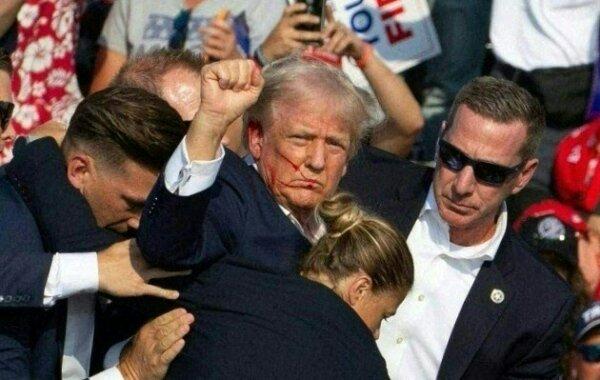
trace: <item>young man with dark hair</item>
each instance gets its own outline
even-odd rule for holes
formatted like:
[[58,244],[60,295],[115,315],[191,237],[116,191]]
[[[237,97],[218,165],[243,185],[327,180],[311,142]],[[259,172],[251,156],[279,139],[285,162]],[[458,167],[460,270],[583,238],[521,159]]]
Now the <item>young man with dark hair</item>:
[[[43,139],[16,150],[15,159],[4,168],[0,180],[0,224],[5,232],[0,237],[0,260],[2,271],[0,285],[0,347],[0,377],[43,377],[82,378],[88,375],[92,341],[95,298],[93,293],[100,291],[115,296],[151,295],[175,299],[179,294],[146,283],[149,279],[173,274],[148,267],[134,243],[126,240],[101,250],[116,239],[114,235],[97,233],[97,226],[87,223],[95,218],[99,226],[123,233],[136,229],[144,201],[162,166],[187,129],[178,114],[165,101],[140,89],[124,88],[111,88],[88,97],[78,106],[61,152],[52,140]],[[180,310],[142,329],[132,348],[126,351],[119,366],[122,374],[164,372],[169,362],[182,347],[181,337],[188,331],[183,327],[191,324],[191,316]],[[34,213],[30,213],[50,203],[59,205],[74,192],[81,192],[90,208],[62,210],[54,205],[54,214]],[[49,194],[32,197],[29,190],[48,185]],[[81,252],[100,251],[87,253],[57,253],[53,255],[46,252]],[[118,370],[112,369],[110,373],[119,378]],[[34,165],[36,171],[22,169]],[[153,360],[149,367],[143,360]]]

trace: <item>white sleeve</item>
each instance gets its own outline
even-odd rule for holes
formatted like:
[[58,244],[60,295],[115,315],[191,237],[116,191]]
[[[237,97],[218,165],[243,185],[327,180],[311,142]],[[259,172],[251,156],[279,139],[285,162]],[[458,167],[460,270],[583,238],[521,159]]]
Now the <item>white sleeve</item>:
[[223,160],[225,153],[224,147],[220,146],[215,159],[210,161],[194,161],[190,162],[185,145],[185,137],[171,156],[165,168],[164,178],[166,187],[171,193],[183,196],[190,196],[205,190],[214,184]]
[[124,380],[124,378],[118,368],[115,366],[98,373],[94,375],[89,377],[90,380]]
[[59,253],[55,254],[52,260],[48,277],[44,290],[43,305],[47,307],[53,306],[57,300],[67,298],[72,295],[89,292],[90,293],[98,291],[98,268],[97,255],[94,251],[89,253],[73,253],[63,254]]

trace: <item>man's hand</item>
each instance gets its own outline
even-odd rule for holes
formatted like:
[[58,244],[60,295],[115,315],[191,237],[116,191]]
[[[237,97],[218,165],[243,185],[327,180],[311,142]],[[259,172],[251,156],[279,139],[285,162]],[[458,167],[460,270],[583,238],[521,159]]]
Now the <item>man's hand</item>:
[[202,46],[203,54],[208,57],[208,61],[217,61],[225,59],[230,59],[243,58],[237,48],[237,43],[236,36],[230,21],[226,20],[213,19],[209,26],[200,28],[199,32],[201,33],[203,45]]
[[297,50],[303,50],[309,42],[322,41],[322,33],[317,31],[306,31],[297,29],[301,24],[312,25],[320,25],[320,17],[306,12],[308,6],[304,3],[294,3],[286,8],[280,21],[261,46],[262,52],[265,57],[269,62],[286,56]]
[[153,296],[170,299],[176,299],[179,295],[178,291],[164,289],[147,283],[150,279],[186,275],[191,271],[171,272],[156,268],[151,268],[144,260],[139,249],[134,240],[127,240],[122,242],[116,243],[105,250],[98,253],[99,291],[118,297],[145,296]]
[[201,75],[201,104],[186,136],[186,146],[190,160],[202,160],[206,161],[214,159],[219,145],[229,125],[243,114],[258,99],[264,83],[260,70],[252,60],[224,60],[203,67]]
[[171,362],[181,351],[185,343],[182,338],[190,331],[190,325],[194,320],[193,315],[180,308],[166,313],[143,326],[133,339],[131,345],[126,346],[121,356],[118,368],[125,380],[139,380],[144,379],[151,380],[164,378]]
[[578,238],[578,249],[577,253],[578,257],[578,265],[586,284],[586,288],[588,295],[593,296],[597,286],[600,281],[600,236],[593,231],[589,230],[586,236],[580,235]]

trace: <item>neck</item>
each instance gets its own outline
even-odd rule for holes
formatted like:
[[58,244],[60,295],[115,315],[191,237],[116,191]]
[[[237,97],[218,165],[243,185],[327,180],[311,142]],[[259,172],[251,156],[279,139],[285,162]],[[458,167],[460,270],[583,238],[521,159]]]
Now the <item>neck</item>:
[[497,216],[496,216],[487,221],[481,221],[475,226],[461,229],[450,226],[449,234],[450,236],[450,241],[454,244],[465,247],[477,245],[490,240],[495,234],[497,223]]

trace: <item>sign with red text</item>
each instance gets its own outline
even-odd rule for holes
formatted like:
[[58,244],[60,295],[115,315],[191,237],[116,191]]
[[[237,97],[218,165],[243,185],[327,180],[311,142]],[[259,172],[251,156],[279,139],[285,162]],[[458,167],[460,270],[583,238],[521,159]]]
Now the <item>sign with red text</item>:
[[349,27],[365,41],[373,45],[378,54],[394,72],[400,72],[440,53],[440,47],[436,32],[430,16],[430,12],[426,0],[329,0],[334,10],[335,18]]

